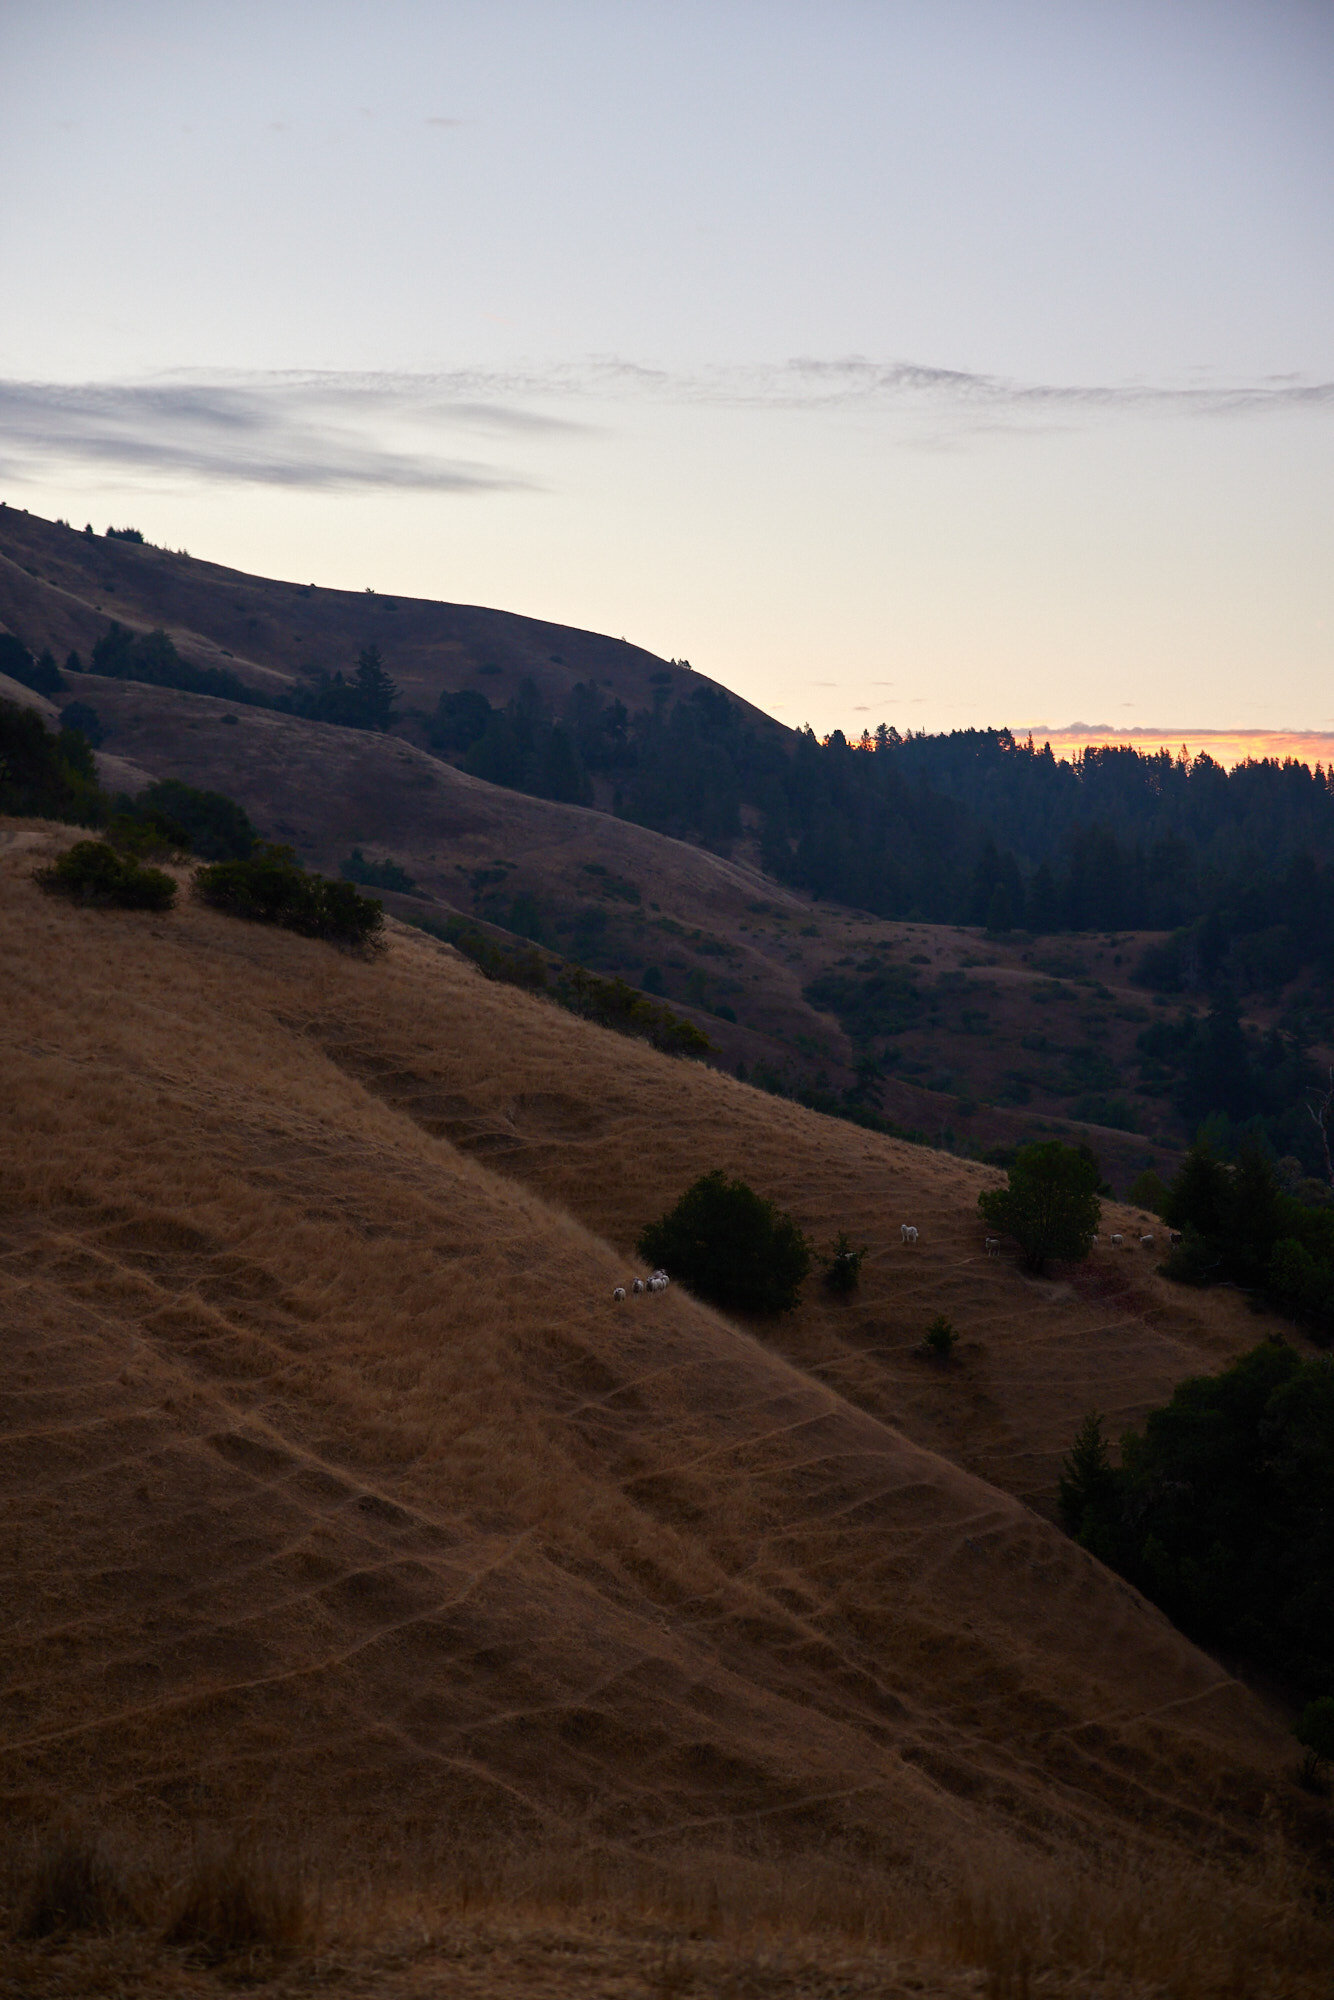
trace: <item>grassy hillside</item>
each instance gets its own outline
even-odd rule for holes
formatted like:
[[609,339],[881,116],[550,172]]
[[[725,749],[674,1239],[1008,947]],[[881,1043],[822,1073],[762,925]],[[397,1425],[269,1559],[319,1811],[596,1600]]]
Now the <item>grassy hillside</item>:
[[[464,1882],[511,1885],[514,1908],[678,1912],[677,1927],[770,1936],[785,1927],[812,1939],[806,1982],[734,1990],[836,1991],[821,1955],[850,1930],[936,1962],[1011,1963],[971,1889],[991,1884],[1037,1935],[1078,1889],[1084,1941],[1042,1946],[1075,1979],[1106,1950],[1223,1979],[1245,1929],[1261,1990],[1305,1991],[1291,1898],[1274,1886],[1284,1844],[1317,1836],[1281,1718],[1023,1502],[1049,1500],[1056,1458],[1089,1403],[1131,1417],[1181,1375],[1254,1343],[1259,1323],[1223,1299],[1170,1296],[1139,1252],[1098,1257],[1078,1286],[1034,1284],[982,1253],[974,1205],[986,1171],[813,1115],[697,1064],[677,1063],[480,977],[444,945],[398,929],[377,964],[184,904],[166,917],[87,912],[42,899],[30,871],[68,833],[10,821],[0,832],[0,915],[8,940],[0,1190],[7,1533],[0,1787],[12,1827],[70,1810],[151,1848],[202,1822],[272,1830],[334,1877],[426,1884],[437,1942]],[[708,1165],[742,1171],[823,1241],[839,1226],[871,1245],[861,1295],[842,1308],[819,1297],[777,1327],[730,1324],[680,1290],[615,1307],[638,1227]],[[612,1985],[584,1928],[586,1991],[718,1991],[742,1961],[638,1939]],[[944,1374],[912,1355],[926,1318],[943,1309],[961,1330],[962,1361]],[[922,1230],[916,1253],[898,1243],[901,1219]]]
[[[393,732],[335,726],[243,702],[99,674],[68,674],[62,701],[92,707],[107,738],[101,754],[110,785],[166,775],[237,796],[260,828],[330,874],[350,866],[410,887],[414,901],[395,906],[441,924],[460,914],[663,997],[708,1033],[719,1064],[816,1103],[880,1117],[955,1150],[979,1154],[1059,1130],[1086,1136],[1119,1190],[1150,1164],[1167,1177],[1202,1116],[1230,1109],[1239,1123],[1263,1096],[1278,1153],[1310,1153],[1304,1086],[1334,1060],[1327,1010],[1302,979],[1251,987],[1247,1026],[1272,1031],[1263,1089],[1247,1090],[1244,1061],[1215,1063],[1192,1025],[1210,1005],[1206,988],[1152,998],[1131,981],[1151,936],[1119,930],[1048,940],[877,918],[793,892],[760,871],[759,812],[739,810],[740,833],[708,851],[613,814],[613,775],[599,774],[596,811],[483,782],[432,751],[425,717],[442,691],[473,690],[498,707],[529,680],[556,712],[582,682],[644,717],[711,683],[621,642],[484,610],[249,578],[168,550],[92,535],[0,508],[0,623],[35,648],[79,649],[85,667],[111,616],[141,631],[162,624],[191,668],[235,675],[269,700],[291,695],[305,667],[350,673],[360,645],[377,643],[403,692],[403,712]],[[732,703],[771,748],[796,741],[771,719]],[[1174,864],[1161,860],[1153,879],[1170,884]]]
[[[1054,1122],[1086,1125],[1106,1170],[1123,1188],[1146,1163],[1169,1164],[1176,1138],[1161,1101],[1136,1089],[1134,1039],[1154,1010],[1126,982],[1142,941],[1117,935],[1044,950],[958,928],[886,922],[802,897],[773,882],[742,856],[732,860],[609,815],[492,786],[396,736],[346,729],[180,691],[86,675],[67,678],[109,727],[105,783],[124,784],[127,768],[231,793],[270,836],[292,843],[307,862],[335,875],[357,848],[371,861],[392,860],[415,884],[416,895],[393,906],[440,923],[458,915],[539,940],[551,952],[661,992],[707,1032],[719,1062],[793,1089],[818,1083],[832,1096],[855,1089],[865,1030],[880,1070],[858,1101],[906,1127],[963,1147],[1018,1143]],[[1131,1133],[1101,1124],[1108,1099],[1118,1098]]]

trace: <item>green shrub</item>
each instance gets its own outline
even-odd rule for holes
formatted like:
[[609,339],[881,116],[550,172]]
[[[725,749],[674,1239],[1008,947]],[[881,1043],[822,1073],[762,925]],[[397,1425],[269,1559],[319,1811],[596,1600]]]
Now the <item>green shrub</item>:
[[251,687],[230,669],[196,666],[182,657],[165,631],[160,628],[145,634],[123,626],[113,619],[92,650],[89,671],[103,677],[124,679],[216,697],[243,704],[265,707],[275,706],[260,690]]
[[51,731],[37,711],[0,699],[0,813],[47,818],[85,825],[100,825],[107,817],[107,802],[98,785],[91,746],[83,735],[73,730]]
[[705,1034],[691,1022],[646,999],[643,994],[618,977],[604,978],[577,966],[561,978],[557,997],[571,1010],[604,1026],[643,1037],[664,1053],[699,1056],[709,1053],[712,1046]]
[[942,1364],[947,1364],[953,1357],[958,1338],[956,1330],[944,1315],[937,1315],[929,1324],[923,1336],[922,1349],[933,1359]]
[[1051,1258],[1082,1259],[1088,1255],[1100,1221],[1099,1169],[1086,1148],[1075,1149],[1053,1140],[1021,1147],[1009,1168],[1007,1188],[986,1191],[979,1197],[978,1208],[985,1220],[1018,1241],[1027,1269],[1040,1273]]
[[840,1231],[830,1252],[819,1259],[824,1267],[823,1282],[828,1289],[838,1295],[849,1295],[859,1284],[861,1264],[867,1252],[867,1246],[853,1251],[850,1237],[846,1231]]
[[340,864],[339,872],[342,879],[362,886],[410,894],[417,892],[417,882],[396,862],[389,857],[381,861],[368,860],[360,847],[354,847],[348,857]]
[[68,690],[54,658],[47,648],[36,660],[18,638],[7,633],[0,633],[0,673],[49,698]]
[[1127,1200],[1132,1204],[1161,1217],[1169,1198],[1168,1186],[1154,1169],[1150,1168],[1141,1172],[1131,1183],[1127,1193]]
[[793,1308],[811,1263],[811,1248],[797,1224],[739,1178],[729,1180],[720,1169],[700,1177],[664,1216],[644,1229],[637,1242],[639,1253],[649,1263],[663,1268],[702,1298],[726,1310],[776,1314]]
[[256,848],[258,835],[243,808],[226,794],[190,786],[178,780],[162,780],[149,786],[135,798],[127,810],[141,818],[159,814],[184,832],[189,848],[204,861],[247,860]]
[[34,879],[49,893],[63,895],[87,905],[164,911],[173,905],[178,888],[172,877],[156,869],[143,867],[132,857],[121,854],[101,840],[78,841],[48,868],[37,871]]
[[383,925],[383,909],[377,900],[361,896],[352,885],[308,873],[298,864],[290,848],[265,843],[249,859],[220,862],[197,869],[194,879],[195,894],[210,906],[247,920],[273,924],[305,935],[351,946],[376,947]]
[[151,812],[142,814],[115,814],[105,828],[104,839],[123,856],[139,860],[190,853],[191,845],[188,832],[164,814]]
[[96,709],[79,699],[65,704],[60,713],[60,731],[78,731],[88,742],[94,750],[100,748],[106,740],[107,732]]
[[474,926],[455,918],[440,924],[428,918],[412,915],[407,919],[413,926],[445,939],[472,961],[487,979],[500,983],[512,984],[529,991],[544,992],[549,988],[547,965],[540,951],[531,946],[526,949],[506,949],[486,936]]

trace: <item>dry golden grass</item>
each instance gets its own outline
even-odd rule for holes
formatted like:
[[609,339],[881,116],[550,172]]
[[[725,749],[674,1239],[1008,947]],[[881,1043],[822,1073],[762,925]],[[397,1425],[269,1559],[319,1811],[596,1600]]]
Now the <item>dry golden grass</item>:
[[[1257,1324],[1220,1300],[1178,1301],[1142,1263],[1094,1266],[1088,1287],[1035,1286],[980,1254],[975,1170],[808,1114],[485,983],[445,948],[398,932],[378,966],[185,904],[166,918],[68,909],[38,895],[30,871],[69,834],[10,822],[0,829],[4,1095],[0,1105],[0,1296],[5,1311],[0,1791],[11,1826],[41,1829],[71,1810],[125,1852],[181,1854],[193,1828],[246,1837],[327,1886],[323,1946],[302,1945],[272,1990],[316,1991],[326,1947],[368,1991],[479,1991],[891,1991],[909,1959],[929,1967],[919,1991],[1022,1990],[1205,1993],[1319,1993],[1293,1854],[1317,1847],[1328,1817],[1296,1789],[1283,1721],[1014,1496],[1050,1490],[1052,1466],[1086,1404],[1130,1412],[1256,1337]],[[853,1306],[813,1297],[790,1326],[736,1327],[681,1292],[613,1308],[636,1228],[709,1164],[744,1172],[824,1240],[842,1225],[873,1247]],[[204,1990],[215,1975],[168,1932],[160,1895],[144,1930],[20,1948],[22,1991]],[[943,1309],[961,1330],[963,1361],[947,1378],[911,1358],[926,1319]],[[906,1218],[923,1228],[915,1257],[896,1241]]]
[[216,1840],[182,1859],[164,1850],[149,1858],[66,1835],[50,1852],[28,1856],[43,1889],[53,1870],[97,1871],[101,1901],[78,1918],[40,1927],[1,1913],[0,1962],[24,1996],[249,1990],[303,1997],[335,1989],[390,1997],[443,1989],[453,1994],[651,1995],[850,1996],[986,1994],[989,2000],[1031,2000],[1038,1994],[1220,2000],[1328,1994],[1329,1930],[1309,1914],[1310,1883],[1293,1877],[1281,1852],[1272,1846],[1251,1883],[1237,1884],[1196,1865],[1152,1873],[1123,1864],[1107,1874],[1003,1859],[980,1847],[955,1886],[921,1880],[872,1886],[820,1857],[765,1865],[739,1856],[655,1865],[623,1856],[475,1853],[453,1870],[432,1869],[415,1885],[380,1877],[317,1886],[291,1853]]

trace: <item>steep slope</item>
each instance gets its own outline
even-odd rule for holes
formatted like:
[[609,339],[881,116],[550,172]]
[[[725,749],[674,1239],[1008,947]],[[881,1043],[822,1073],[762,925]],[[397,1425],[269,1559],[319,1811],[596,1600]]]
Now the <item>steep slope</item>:
[[[0,860],[0,915],[24,948],[6,960],[0,1283],[5,1297],[6,1496],[13,1557],[5,1593],[1,1790],[11,1814],[45,1815],[60,1800],[146,1820],[253,1810],[394,1850],[434,1840],[636,1844],[836,1855],[864,1870],[957,1871],[980,1841],[1075,1853],[1248,1847],[1261,1803],[1290,1763],[1284,1730],[1237,1682],[1021,1502],[908,1434],[954,1421],[906,1396],[894,1422],[681,1293],[613,1307],[633,1226],[704,1164],[738,1164],[817,1224],[830,1209],[896,1220],[905,1201],[927,1227],[916,1267],[876,1238],[879,1311],[994,1295],[1016,1357],[1027,1307],[1031,1378],[1063,1346],[1072,1409],[1081,1343],[1128,1347],[1120,1378],[1133,1398],[1151,1392],[1174,1349],[1146,1310],[1129,1335],[1073,1298],[1014,1296],[1011,1272],[973,1273],[962,1214],[974,1181],[954,1163],[816,1119],[697,1066],[677,1065],[479,979],[444,947],[397,933],[385,961],[367,964],[186,905],[166,918],[100,914],[45,902],[28,875],[59,834],[11,825]],[[1199,1320],[1193,1338],[1226,1353],[1235,1330]]]

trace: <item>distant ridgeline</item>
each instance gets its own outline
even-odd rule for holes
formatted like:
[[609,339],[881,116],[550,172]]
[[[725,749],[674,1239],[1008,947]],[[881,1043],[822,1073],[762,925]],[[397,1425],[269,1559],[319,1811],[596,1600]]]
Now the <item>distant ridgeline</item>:
[[1228,982],[1243,990],[1283,983],[1309,967],[1334,972],[1334,775],[1290,761],[1248,761],[1229,773],[1205,754],[1189,761],[1119,746],[1093,747],[1069,763],[997,729],[906,736],[884,727],[851,746],[839,731],[822,743],[807,729],[790,738],[756,731],[725,692],[704,683],[674,703],[663,686],[653,709],[634,714],[590,685],[577,685],[558,719],[529,684],[502,709],[474,689],[443,695],[429,726],[432,745],[476,775],[541,796],[589,805],[599,778],[611,786],[613,812],[660,832],[726,849],[743,831],[743,813],[757,827],[765,870],[795,888],[885,916],[1042,932],[1156,928],[1177,934],[1142,967],[1145,982],[1166,991]]
[[[529,681],[501,708],[474,687],[442,695],[433,713],[406,716],[440,754],[498,785],[573,804],[603,804],[628,821],[725,851],[750,829],[767,872],[792,887],[883,916],[1041,932],[1155,928],[1175,934],[1141,966],[1143,982],[1163,990],[1277,987],[1307,970],[1334,974],[1334,774],[1290,761],[1248,761],[1229,773],[1205,754],[1190,760],[1124,746],[1090,747],[1069,763],[1000,729],[900,734],[884,725],[857,741],[755,726],[728,692],[704,681],[677,699],[664,669],[650,706],[635,712],[591,683],[576,684],[557,715]],[[296,688],[270,696],[227,668],[188,663],[163,631],[138,635],[113,622],[92,650],[91,671],[201,693],[349,727],[386,730],[399,720],[398,691],[374,646],[363,647],[351,675],[309,667]],[[0,669],[52,696],[64,687],[55,660],[0,636]]]

